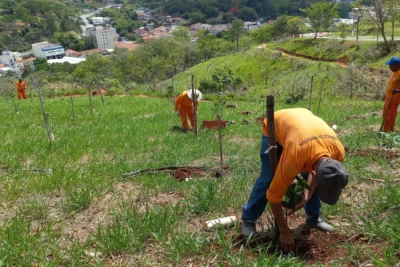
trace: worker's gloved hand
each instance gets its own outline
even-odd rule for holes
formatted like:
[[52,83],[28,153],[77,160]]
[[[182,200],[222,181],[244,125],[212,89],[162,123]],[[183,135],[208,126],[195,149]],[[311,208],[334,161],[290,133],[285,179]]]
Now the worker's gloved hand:
[[175,112],[177,116],[180,116],[180,113],[177,109]]

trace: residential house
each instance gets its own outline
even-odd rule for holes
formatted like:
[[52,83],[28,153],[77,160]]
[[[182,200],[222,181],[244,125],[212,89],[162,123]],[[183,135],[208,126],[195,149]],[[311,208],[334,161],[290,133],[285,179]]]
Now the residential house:
[[32,52],[35,57],[38,58],[50,59],[61,58],[65,55],[65,51],[63,46],[55,44],[52,44],[46,41],[44,42],[43,42],[32,44]]
[[21,75],[28,66],[33,69],[34,68],[34,64],[32,63],[37,59],[33,57],[26,59],[22,59],[21,53],[17,52],[7,51],[3,51],[2,55],[0,57],[0,74],[5,74],[10,71],[14,72]]

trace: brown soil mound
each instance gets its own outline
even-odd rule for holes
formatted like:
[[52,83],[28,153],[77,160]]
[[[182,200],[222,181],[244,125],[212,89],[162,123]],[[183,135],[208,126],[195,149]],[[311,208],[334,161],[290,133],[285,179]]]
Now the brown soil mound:
[[99,95],[105,96],[107,92],[107,89],[103,88],[104,89],[95,90],[94,89],[91,93],[92,96],[101,96]]
[[245,115],[250,115],[253,113],[249,111],[240,111],[242,112],[238,112],[238,114]]
[[226,108],[237,108],[237,106],[235,105],[226,105]]
[[178,181],[184,181],[186,178],[201,177],[205,175],[204,171],[200,170],[196,168],[179,168],[172,172],[171,175],[175,177]]

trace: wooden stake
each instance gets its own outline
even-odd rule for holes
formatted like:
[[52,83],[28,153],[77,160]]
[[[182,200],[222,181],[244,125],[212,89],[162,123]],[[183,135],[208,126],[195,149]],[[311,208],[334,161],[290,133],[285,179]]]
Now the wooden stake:
[[[272,177],[274,177],[278,164],[277,148],[276,137],[275,139],[274,118],[274,96],[272,95],[268,95],[267,98],[267,120],[268,140],[269,146],[267,152],[269,155],[271,167]],[[274,234],[275,236],[279,236],[279,228],[277,223],[275,219],[274,222]],[[286,219],[287,221],[287,216]]]
[[74,100],[72,94],[70,96],[71,103],[72,115],[73,126],[76,128],[76,118],[74,104]]
[[318,110],[318,114],[320,111],[320,106],[322,98],[322,91],[324,87],[325,80],[323,80],[322,83],[322,85],[319,92],[319,97]]
[[105,106],[104,98],[103,97],[101,93],[101,90],[98,90],[99,94],[100,94],[103,106]]
[[174,77],[172,77],[172,83],[171,96],[172,98],[174,95]]
[[277,147],[275,135],[274,122],[274,96],[272,95],[268,95],[267,98],[267,117],[268,137],[268,141],[269,145],[268,152],[270,158],[272,173],[272,177],[275,174],[278,163],[277,151]]
[[292,91],[291,104],[291,108],[293,108],[294,95],[295,89],[295,85],[293,81],[292,87]]
[[94,113],[93,110],[93,105],[91,95],[91,89],[90,91],[91,86],[89,86],[88,88],[88,92],[90,107],[90,113],[94,114],[92,113]]
[[196,108],[195,99],[194,94],[195,96],[194,79],[194,75],[192,74],[191,78],[192,94],[193,111],[194,113],[194,130],[196,137],[198,137],[197,120],[197,112]]
[[217,118],[218,120],[218,138],[219,144],[220,160],[220,166],[221,178],[223,175],[223,155],[222,144],[221,123],[221,117],[219,113]]
[[314,76],[312,76],[311,81],[310,92],[309,99],[308,108],[311,112],[312,95],[313,87]]
[[49,139],[52,141],[54,141],[54,135],[50,130],[48,118],[49,115],[45,112],[45,105],[43,101],[41,92],[41,88],[39,85],[38,89],[39,97],[41,105],[41,108],[45,124],[46,130],[48,134]]

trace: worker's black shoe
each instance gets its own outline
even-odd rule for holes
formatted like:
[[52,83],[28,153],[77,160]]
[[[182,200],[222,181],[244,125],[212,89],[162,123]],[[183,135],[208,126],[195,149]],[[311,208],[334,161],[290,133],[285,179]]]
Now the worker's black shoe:
[[245,238],[249,238],[250,236],[254,236],[256,233],[256,226],[255,222],[245,221],[243,221],[241,229],[242,234]]
[[312,228],[315,228],[321,231],[330,232],[334,231],[334,227],[331,225],[325,222],[322,216],[323,215],[318,215],[311,217],[307,217],[306,221],[306,225]]

